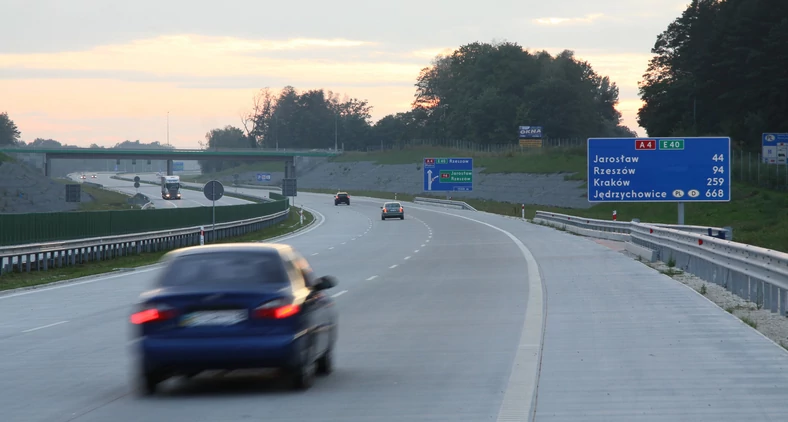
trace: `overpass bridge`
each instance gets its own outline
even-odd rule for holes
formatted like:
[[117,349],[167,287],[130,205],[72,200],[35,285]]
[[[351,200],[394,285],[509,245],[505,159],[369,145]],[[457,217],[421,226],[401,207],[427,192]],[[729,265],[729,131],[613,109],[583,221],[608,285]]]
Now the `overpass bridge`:
[[173,160],[202,160],[219,159],[241,161],[281,161],[285,163],[285,178],[295,178],[295,157],[329,157],[340,155],[341,151],[331,150],[309,149],[231,149],[224,148],[202,149],[120,149],[110,148],[106,149],[88,148],[0,148],[0,153],[11,154],[44,154],[45,176],[51,176],[51,160],[58,159],[115,159],[166,160],[168,176],[173,174]]

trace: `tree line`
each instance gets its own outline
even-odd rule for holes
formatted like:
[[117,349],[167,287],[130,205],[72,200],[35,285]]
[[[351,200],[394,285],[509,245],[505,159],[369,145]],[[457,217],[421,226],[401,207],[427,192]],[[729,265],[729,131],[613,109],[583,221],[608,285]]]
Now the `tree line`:
[[701,136],[718,135],[731,136],[742,148],[753,151],[760,150],[762,132],[788,132],[788,2],[781,0],[693,0],[682,14],[658,36],[651,53],[656,54],[649,64],[640,86],[640,94],[645,105],[638,111],[638,123],[653,136]]
[[[415,83],[415,92],[411,110],[386,116],[374,123],[370,120],[372,107],[367,100],[339,96],[333,92],[320,89],[300,92],[288,85],[277,96],[268,88],[262,89],[254,99],[252,110],[242,118],[241,127],[229,126],[209,131],[201,145],[205,148],[343,148],[347,150],[364,149],[382,144],[391,145],[415,139],[458,140],[480,144],[517,144],[519,125],[542,126],[545,136],[557,138],[600,136],[636,136],[635,132],[621,124],[621,114],[615,109],[619,99],[619,88],[608,77],[597,74],[588,62],[579,60],[568,50],[554,56],[544,51],[531,53],[515,43],[476,43],[462,46],[449,55],[438,55],[429,66],[422,69]],[[203,162],[204,171],[212,171],[233,166],[238,163]]]

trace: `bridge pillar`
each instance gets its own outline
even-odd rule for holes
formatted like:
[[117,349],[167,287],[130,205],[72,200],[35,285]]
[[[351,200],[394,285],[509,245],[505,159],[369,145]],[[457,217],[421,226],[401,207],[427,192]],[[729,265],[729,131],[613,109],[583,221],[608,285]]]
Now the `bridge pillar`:
[[44,172],[46,177],[50,177],[51,175],[51,159],[48,158],[46,154],[44,154]]
[[288,179],[292,178],[295,179],[296,177],[296,170],[295,165],[294,158],[292,158],[286,161],[285,162],[285,174],[284,178]]
[[173,160],[169,159],[166,161],[167,173],[165,173],[169,176],[171,176],[174,174],[173,169]]

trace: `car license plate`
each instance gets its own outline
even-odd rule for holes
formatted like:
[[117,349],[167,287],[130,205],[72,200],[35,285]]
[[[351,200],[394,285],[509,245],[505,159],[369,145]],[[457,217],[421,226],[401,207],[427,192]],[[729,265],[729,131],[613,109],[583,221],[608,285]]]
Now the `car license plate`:
[[246,311],[240,310],[233,310],[231,311],[210,311],[196,312],[189,314],[182,320],[181,325],[186,326],[214,326],[218,325],[222,326],[233,325],[245,320],[246,318]]

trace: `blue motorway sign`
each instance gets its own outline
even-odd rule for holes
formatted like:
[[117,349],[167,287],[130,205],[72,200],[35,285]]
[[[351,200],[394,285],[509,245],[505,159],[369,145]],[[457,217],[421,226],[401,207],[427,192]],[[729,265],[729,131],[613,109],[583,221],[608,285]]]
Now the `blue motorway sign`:
[[542,139],[542,126],[519,126],[519,138],[536,139]]
[[172,170],[175,171],[184,171],[184,163],[182,162],[173,162],[172,166]]
[[473,191],[473,158],[424,158],[423,163],[424,178],[423,191]]
[[256,177],[258,182],[271,181],[271,174],[269,173],[257,173]]
[[708,137],[704,138],[591,138],[587,140],[588,162],[588,202],[726,202],[731,200],[730,137]]

